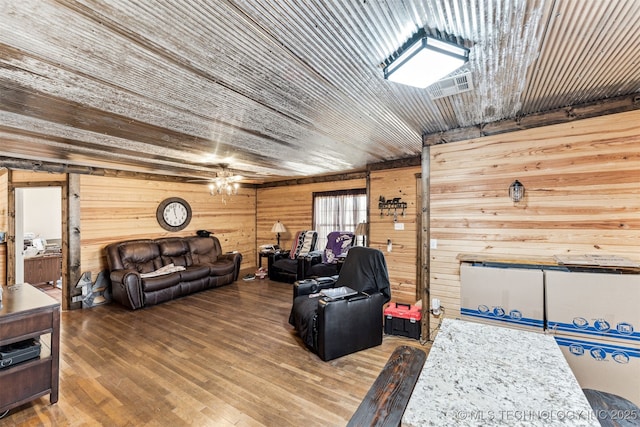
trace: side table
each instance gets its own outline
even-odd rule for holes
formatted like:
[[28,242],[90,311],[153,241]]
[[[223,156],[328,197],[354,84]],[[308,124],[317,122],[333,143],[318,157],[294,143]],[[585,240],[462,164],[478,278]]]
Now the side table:
[[258,261],[259,263],[258,268],[262,268],[262,258],[267,258],[276,252],[275,250],[271,250],[267,251],[258,251]]
[[48,295],[28,284],[19,284],[4,288],[3,298],[0,302],[0,346],[11,344],[33,338],[39,338],[41,343],[41,352],[40,357],[0,369],[0,414],[6,411],[31,401],[49,393],[51,404],[58,402],[59,389],[60,304]]

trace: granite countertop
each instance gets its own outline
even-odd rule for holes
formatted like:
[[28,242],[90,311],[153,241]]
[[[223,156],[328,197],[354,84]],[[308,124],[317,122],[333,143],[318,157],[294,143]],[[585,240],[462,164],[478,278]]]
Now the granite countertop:
[[539,426],[545,425],[582,426],[600,426],[574,375],[552,336],[538,333],[445,318],[434,342],[405,412],[401,426]]

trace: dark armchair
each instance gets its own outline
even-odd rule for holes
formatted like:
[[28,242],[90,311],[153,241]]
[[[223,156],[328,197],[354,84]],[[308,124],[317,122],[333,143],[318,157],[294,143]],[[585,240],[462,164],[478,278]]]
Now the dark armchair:
[[270,280],[293,283],[306,277],[311,264],[311,258],[309,254],[316,250],[317,238],[317,232],[313,230],[307,231],[299,231],[295,237],[290,251],[277,252],[269,256],[268,261],[268,272]]
[[[316,353],[322,360],[326,361],[381,344],[383,335],[383,306],[391,299],[390,284],[384,255],[379,250],[365,247],[353,247],[349,251],[339,275],[335,281],[328,278],[303,280],[294,283],[294,299],[289,322],[296,330],[307,347]],[[358,291],[358,295],[334,300],[316,294],[323,288],[346,286]]]

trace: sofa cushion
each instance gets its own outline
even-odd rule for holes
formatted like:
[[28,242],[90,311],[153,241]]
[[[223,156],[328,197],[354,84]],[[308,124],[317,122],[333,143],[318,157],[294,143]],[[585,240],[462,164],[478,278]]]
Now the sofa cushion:
[[149,273],[154,271],[163,266],[160,256],[160,251],[158,246],[156,243],[146,242],[125,243],[119,247],[120,256],[125,269],[133,269],[141,273]]
[[185,282],[192,281],[203,278],[208,277],[210,273],[210,268],[206,265],[192,265],[179,273],[180,275],[180,281]]
[[158,239],[157,241],[160,251],[162,261],[164,265],[173,264],[177,266],[185,266],[185,267],[193,265],[192,257],[187,242],[181,238],[168,238],[164,239]]
[[273,262],[272,266],[280,270],[284,271],[288,273],[296,274],[298,269],[298,260],[293,260],[289,258],[282,258]]
[[179,272],[153,277],[143,278],[142,277],[141,282],[143,292],[149,292],[156,291],[168,288],[177,285],[180,281],[180,272]]
[[192,237],[187,240],[187,243],[191,253],[193,264],[199,265],[206,264],[212,264],[216,262],[221,250],[217,239],[197,237]]

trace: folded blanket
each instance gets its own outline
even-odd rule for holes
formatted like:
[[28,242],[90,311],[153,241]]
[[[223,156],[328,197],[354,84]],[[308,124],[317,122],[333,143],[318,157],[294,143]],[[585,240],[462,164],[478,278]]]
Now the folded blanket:
[[168,274],[179,271],[185,270],[185,266],[176,266],[172,263],[160,268],[152,272],[146,273],[141,273],[139,277],[146,278],[155,277]]

